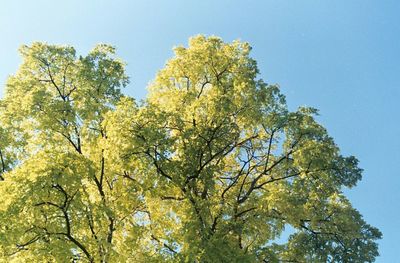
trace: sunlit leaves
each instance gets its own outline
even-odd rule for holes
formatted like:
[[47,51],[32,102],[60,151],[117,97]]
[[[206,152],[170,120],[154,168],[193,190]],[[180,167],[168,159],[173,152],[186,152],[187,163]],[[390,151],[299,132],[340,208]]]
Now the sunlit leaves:
[[[269,85],[258,78],[257,64],[250,56],[250,45],[239,41],[227,44],[217,37],[196,36],[190,39],[188,47],[179,46],[174,49],[175,55],[157,75],[150,85],[148,98],[139,104],[119,91],[128,83],[123,61],[115,57],[115,49],[108,45],[98,45],[84,57],[78,57],[72,47],[36,43],[22,48],[23,62],[18,72],[8,80],[6,96],[0,103],[0,148],[3,159],[0,173],[5,179],[0,185],[0,233],[1,259],[8,261],[93,262],[371,262],[378,254],[376,241],[381,235],[379,231],[366,223],[342,193],[344,187],[353,187],[362,178],[356,157],[342,156],[337,145],[315,118],[318,112],[315,108],[302,107],[292,112],[287,109],[285,99],[277,85]],[[283,235],[289,235],[288,240],[282,240]]]

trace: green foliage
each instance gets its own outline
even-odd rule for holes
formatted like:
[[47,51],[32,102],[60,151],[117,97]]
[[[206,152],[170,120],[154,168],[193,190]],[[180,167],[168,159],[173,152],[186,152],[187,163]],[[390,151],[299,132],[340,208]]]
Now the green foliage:
[[[140,105],[119,91],[128,83],[123,62],[116,58],[113,47],[99,44],[85,57],[77,57],[74,48],[36,43],[21,48],[23,63],[17,73],[8,80],[5,97],[0,102],[0,136],[1,178],[6,179],[0,183],[0,259],[5,262],[273,262],[372,262],[378,254],[376,240],[382,236],[377,229],[367,224],[342,193],[343,187],[353,187],[362,178],[356,157],[344,157],[324,128],[314,120],[317,110],[303,107],[292,113],[287,109],[285,99],[276,85],[269,85],[257,78],[258,71],[256,62],[249,55],[251,47],[243,42],[224,43],[220,38],[199,36],[190,39],[189,47],[175,47],[175,57],[169,60],[150,85],[148,98]],[[278,240],[289,225],[295,230],[284,244]]]

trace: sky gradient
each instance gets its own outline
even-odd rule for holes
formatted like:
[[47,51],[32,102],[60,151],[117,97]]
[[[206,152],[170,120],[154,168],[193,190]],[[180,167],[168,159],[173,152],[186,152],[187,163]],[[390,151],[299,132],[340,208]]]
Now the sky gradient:
[[380,256],[376,262],[399,262],[400,182],[400,17],[400,1],[291,0],[259,1],[210,0],[194,1],[161,0],[157,1],[115,1],[91,0],[86,1],[68,0],[61,4],[48,0],[25,1],[19,0],[3,0],[0,4],[0,97],[4,92],[4,84],[8,76],[15,73],[21,61],[17,51],[20,45],[42,40],[51,44],[66,44],[74,46],[80,54],[86,54],[96,43],[108,43],[116,46],[118,54],[128,64],[127,69],[131,82],[124,92],[138,99],[146,97],[146,85],[172,54],[172,47],[181,44],[186,45],[189,37],[197,34],[216,35],[227,41],[238,39],[249,42],[253,48],[252,55],[258,62],[262,78],[268,83],[278,83],[286,96],[290,110],[302,105],[313,106],[320,110],[319,120],[328,130],[344,154],[357,156],[364,171],[364,177],[357,187],[346,192],[353,204],[364,216],[367,222],[379,228],[383,233],[383,238],[380,242]]

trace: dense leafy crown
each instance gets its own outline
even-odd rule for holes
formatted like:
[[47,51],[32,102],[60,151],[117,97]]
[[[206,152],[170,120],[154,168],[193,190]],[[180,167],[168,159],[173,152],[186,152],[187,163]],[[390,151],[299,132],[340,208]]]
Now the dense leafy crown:
[[315,121],[316,109],[303,107],[294,112],[288,110],[283,96],[276,85],[268,85],[259,79],[256,62],[249,57],[250,45],[241,42],[225,43],[219,38],[198,36],[190,39],[189,47],[175,47],[175,55],[158,74],[149,87],[149,97],[139,105],[131,98],[119,92],[128,82],[123,62],[116,58],[112,46],[98,45],[85,57],[77,57],[74,48],[37,43],[22,47],[23,63],[17,73],[8,80],[5,97],[0,101],[0,173],[2,181],[0,185],[0,260],[7,262],[348,262],[372,262],[378,254],[375,240],[381,237],[380,231],[366,223],[341,192],[344,187],[352,187],[362,178],[356,157],[344,157],[324,128]]

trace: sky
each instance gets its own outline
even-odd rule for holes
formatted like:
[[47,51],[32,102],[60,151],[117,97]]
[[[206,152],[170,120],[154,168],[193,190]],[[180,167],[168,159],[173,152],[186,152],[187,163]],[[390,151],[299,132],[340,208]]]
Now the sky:
[[336,0],[252,0],[200,0],[158,0],[129,1],[79,0],[60,1],[48,0],[1,0],[0,5],[0,97],[4,92],[4,85],[8,76],[16,72],[21,61],[18,50],[21,45],[41,41],[53,44],[66,44],[74,46],[82,56],[98,43],[108,43],[116,46],[118,55],[127,62],[127,72],[132,80],[124,92],[139,99],[146,97],[146,86],[172,55],[172,47],[179,45],[187,45],[188,37],[199,34],[220,36],[227,42],[239,39],[250,43],[253,48],[252,57],[257,60],[262,78],[268,83],[278,83],[286,96],[289,108],[293,110],[302,105],[311,106],[320,109],[319,120],[327,129],[345,155],[356,155],[364,172],[363,180],[355,188],[345,191],[355,207],[363,214],[366,221],[383,231],[383,239],[379,242],[381,255],[376,262],[398,262],[400,209],[400,109],[398,105],[400,99],[400,1]]

